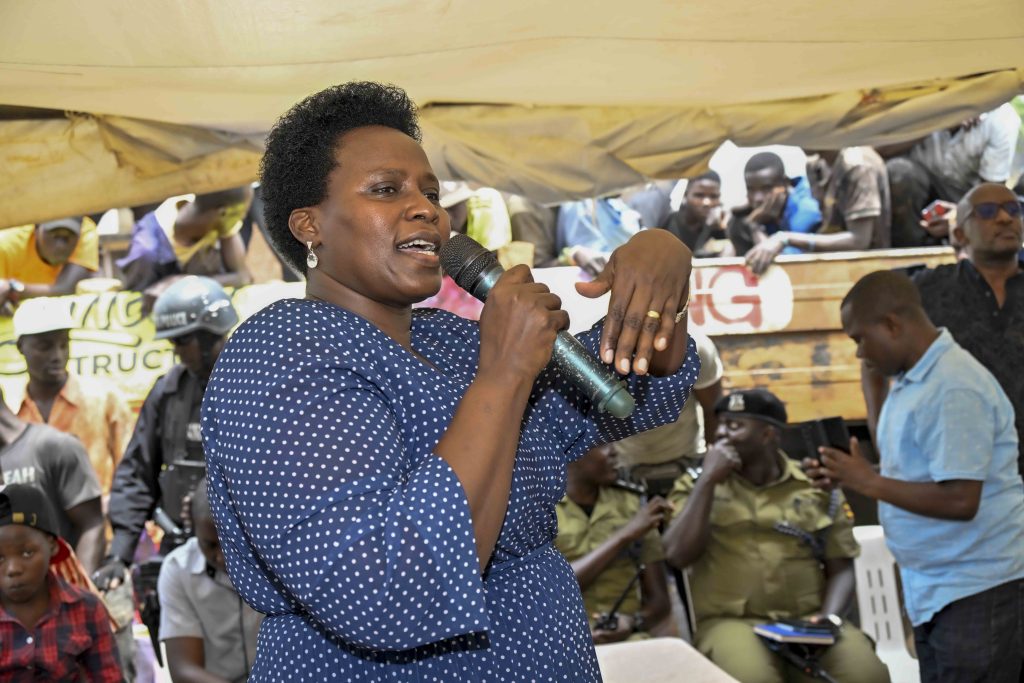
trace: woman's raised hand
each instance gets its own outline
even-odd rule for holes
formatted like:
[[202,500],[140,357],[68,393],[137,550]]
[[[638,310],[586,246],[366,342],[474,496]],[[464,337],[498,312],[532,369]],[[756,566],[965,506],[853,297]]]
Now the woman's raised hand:
[[647,374],[654,353],[668,348],[674,330],[676,314],[686,302],[692,265],[692,253],[688,247],[666,230],[652,229],[639,232],[612,253],[607,265],[600,275],[590,282],[576,284],[577,292],[589,298],[598,298],[610,290],[611,296],[600,345],[601,360],[614,366],[619,373],[626,374],[631,370],[638,374]]
[[550,360],[557,333],[569,327],[569,315],[561,309],[561,300],[543,284],[534,282],[529,267],[519,264],[502,274],[489,293],[480,318],[481,342],[479,373],[510,373],[516,379],[531,384]]

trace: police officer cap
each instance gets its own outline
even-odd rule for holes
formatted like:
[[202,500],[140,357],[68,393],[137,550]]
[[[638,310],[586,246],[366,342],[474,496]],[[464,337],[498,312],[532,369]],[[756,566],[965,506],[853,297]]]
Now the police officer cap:
[[239,321],[238,315],[231,302],[230,298],[220,284],[209,278],[198,276],[188,276],[179,280],[167,288],[157,299],[154,305],[153,314],[156,330],[155,339],[161,339],[179,337],[196,331],[203,330],[219,335],[226,335]]
[[770,392],[763,389],[751,389],[734,391],[718,400],[715,405],[715,414],[720,415],[724,413],[761,420],[779,426],[784,426],[787,422],[787,414],[784,403]]

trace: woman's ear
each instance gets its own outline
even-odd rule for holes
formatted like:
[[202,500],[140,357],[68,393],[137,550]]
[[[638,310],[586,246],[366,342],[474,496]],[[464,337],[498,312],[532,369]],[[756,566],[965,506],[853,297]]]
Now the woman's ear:
[[292,211],[289,217],[288,225],[291,232],[296,239],[304,245],[308,242],[312,242],[314,246],[320,245],[319,232],[316,217],[316,209],[313,207],[304,207]]

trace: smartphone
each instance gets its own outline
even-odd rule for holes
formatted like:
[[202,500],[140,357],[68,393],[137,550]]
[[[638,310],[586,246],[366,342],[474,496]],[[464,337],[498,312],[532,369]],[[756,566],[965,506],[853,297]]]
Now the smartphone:
[[783,432],[781,445],[784,452],[791,458],[799,460],[809,457],[819,458],[819,447],[830,447],[849,453],[849,443],[850,439],[848,429],[842,417],[830,417],[789,425]]
[[926,222],[931,222],[945,216],[949,211],[948,207],[939,200],[935,200],[923,209],[921,213],[922,219]]

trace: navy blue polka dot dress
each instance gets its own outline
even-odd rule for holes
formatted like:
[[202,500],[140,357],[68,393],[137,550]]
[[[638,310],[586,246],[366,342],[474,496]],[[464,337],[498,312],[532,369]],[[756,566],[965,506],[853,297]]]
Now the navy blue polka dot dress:
[[[446,462],[432,452],[475,374],[479,345],[478,324],[439,310],[421,308],[413,313],[412,345],[433,367],[423,363],[366,320],[326,302],[286,299],[263,310],[239,327],[221,354],[204,399],[202,420],[212,505],[231,579],[246,601],[265,615],[250,683],[383,681],[452,682],[599,681],[600,677],[578,587],[569,565],[552,546],[557,531],[555,507],[565,490],[565,465],[598,444],[676,419],[700,366],[692,340],[684,366],[671,378],[631,378],[637,408],[629,421],[589,414],[590,404],[551,370],[539,376],[523,420],[507,513],[489,568],[480,575],[468,505],[460,483]],[[597,352],[599,327],[579,336],[584,345]]]

